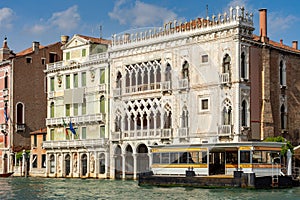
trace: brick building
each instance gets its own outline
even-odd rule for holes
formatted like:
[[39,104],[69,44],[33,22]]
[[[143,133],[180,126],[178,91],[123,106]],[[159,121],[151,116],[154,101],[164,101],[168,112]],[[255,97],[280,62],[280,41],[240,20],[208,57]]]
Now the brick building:
[[61,42],[58,42],[45,46],[40,45],[39,42],[33,42],[31,47],[14,55],[9,49],[6,40],[4,40],[0,58],[2,58],[0,69],[0,90],[2,94],[0,103],[1,117],[1,132],[4,133],[1,142],[2,148],[0,152],[2,156],[0,168],[2,172],[11,171],[14,161],[14,155],[24,149],[26,150],[30,150],[30,132],[37,130],[41,128],[45,127],[45,121],[47,110],[47,100],[46,100],[44,72],[42,71],[46,69],[46,64],[58,61],[62,58]]

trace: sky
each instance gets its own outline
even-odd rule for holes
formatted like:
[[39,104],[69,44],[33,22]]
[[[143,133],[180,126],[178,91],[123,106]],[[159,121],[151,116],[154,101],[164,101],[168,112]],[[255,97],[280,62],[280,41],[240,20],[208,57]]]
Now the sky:
[[32,46],[32,42],[36,41],[45,46],[60,41],[60,35],[67,35],[71,37],[75,34],[78,34],[95,37],[101,37],[105,39],[111,39],[112,35],[136,29],[149,27],[162,27],[164,22],[176,20],[182,22],[189,21],[192,19],[215,15],[226,12],[228,13],[231,6],[244,6],[246,10],[254,14],[254,25],[255,29],[254,33],[258,35],[259,23],[258,14],[258,10],[266,7],[268,15],[268,35],[270,39],[278,42],[283,38],[283,43],[290,46],[294,40],[300,40],[300,0],[291,0],[287,1],[281,0],[25,0],[0,0],[0,44],[7,37],[8,45],[10,49],[17,53]]

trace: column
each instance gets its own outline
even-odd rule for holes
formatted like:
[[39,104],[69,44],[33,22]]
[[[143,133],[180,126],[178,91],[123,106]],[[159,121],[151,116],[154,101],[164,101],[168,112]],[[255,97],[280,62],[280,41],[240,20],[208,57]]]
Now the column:
[[133,179],[136,180],[137,178],[137,154],[135,153],[133,153],[133,158],[134,172],[133,171],[134,175],[133,173]]
[[122,179],[125,179],[126,177],[126,172],[125,174],[126,171],[126,167],[125,169],[126,165],[126,162],[125,164],[126,160],[126,154],[122,154],[121,157],[122,155]]

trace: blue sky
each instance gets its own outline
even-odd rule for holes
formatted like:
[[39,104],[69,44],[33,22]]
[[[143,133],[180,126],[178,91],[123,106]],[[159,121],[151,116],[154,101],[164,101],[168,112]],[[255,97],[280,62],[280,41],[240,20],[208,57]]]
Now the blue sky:
[[18,52],[30,47],[33,41],[37,41],[44,45],[52,44],[60,40],[60,35],[70,35],[79,34],[96,37],[100,37],[100,26],[102,26],[102,38],[110,39],[112,34],[123,32],[133,29],[144,27],[161,27],[165,21],[175,20],[184,21],[206,16],[206,5],[208,5],[208,12],[209,16],[220,13],[228,12],[230,6],[243,5],[249,11],[254,13],[255,29],[255,34],[258,34],[259,21],[258,20],[258,10],[265,7],[268,11],[268,36],[273,40],[278,41],[283,38],[284,44],[291,45],[293,40],[300,40],[300,31],[299,27],[300,17],[300,0],[294,0],[285,1],[281,0],[180,0],[25,0],[0,0],[0,43],[6,35],[8,39],[8,44],[11,50]]

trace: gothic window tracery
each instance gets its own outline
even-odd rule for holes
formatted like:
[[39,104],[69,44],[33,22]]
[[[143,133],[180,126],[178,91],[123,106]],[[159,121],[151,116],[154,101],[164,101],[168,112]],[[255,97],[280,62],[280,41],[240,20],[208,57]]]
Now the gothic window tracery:
[[222,124],[223,122],[223,125],[231,125],[232,123],[232,106],[231,102],[227,99],[223,102],[223,109],[222,114],[223,120]]

